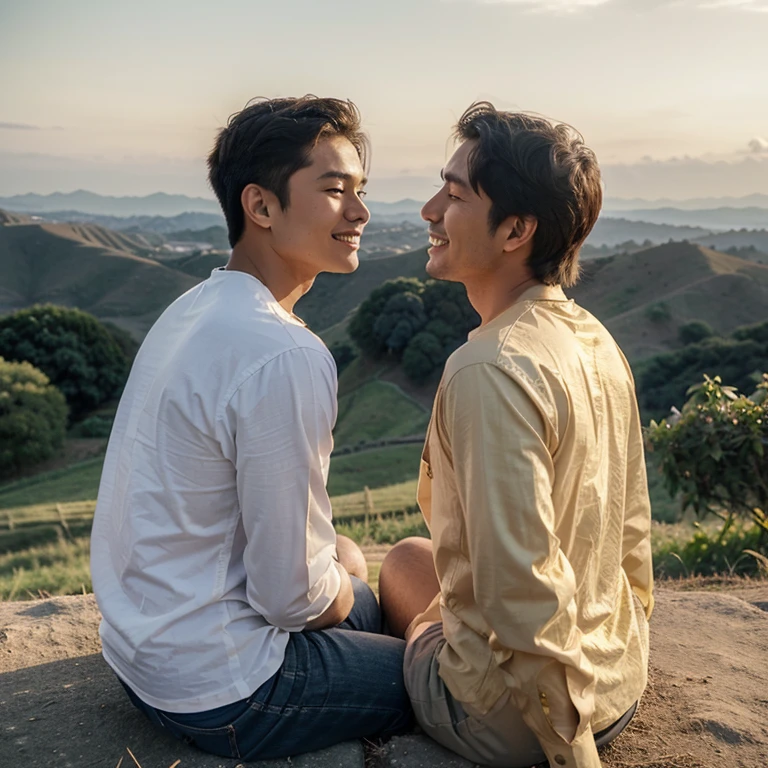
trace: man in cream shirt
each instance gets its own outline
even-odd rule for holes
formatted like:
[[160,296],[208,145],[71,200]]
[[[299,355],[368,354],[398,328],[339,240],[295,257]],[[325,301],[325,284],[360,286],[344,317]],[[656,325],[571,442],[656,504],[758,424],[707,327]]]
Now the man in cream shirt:
[[382,607],[393,634],[408,638],[404,676],[418,722],[433,738],[473,761],[488,765],[524,768],[547,759],[552,768],[595,768],[600,765],[597,747],[614,739],[630,720],[647,682],[648,620],[653,609],[649,506],[641,430],[631,371],[617,344],[601,324],[562,292],[578,278],[578,249],[598,218],[602,197],[597,160],[574,129],[536,117],[499,111],[485,102],[467,109],[455,131],[460,144],[442,174],[444,185],[421,212],[430,225],[429,275],[463,283],[482,321],[467,343],[448,359],[435,401],[421,464],[418,499],[433,539],[408,539],[393,548],[379,575]]

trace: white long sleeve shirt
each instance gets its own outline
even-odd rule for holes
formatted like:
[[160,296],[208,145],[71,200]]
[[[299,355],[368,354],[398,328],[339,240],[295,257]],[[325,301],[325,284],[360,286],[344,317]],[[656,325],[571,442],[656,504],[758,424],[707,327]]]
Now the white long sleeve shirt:
[[91,567],[94,590],[103,618],[100,630],[105,660],[145,703],[168,712],[200,712],[246,698],[280,668],[290,632],[299,631],[328,608],[340,590],[340,577],[334,561],[336,541],[326,485],[336,412],[336,368],[326,346],[296,318],[285,311],[261,282],[243,272],[215,270],[211,277],[176,300],[157,321],[141,346],[119,405],[104,464],[91,541]]

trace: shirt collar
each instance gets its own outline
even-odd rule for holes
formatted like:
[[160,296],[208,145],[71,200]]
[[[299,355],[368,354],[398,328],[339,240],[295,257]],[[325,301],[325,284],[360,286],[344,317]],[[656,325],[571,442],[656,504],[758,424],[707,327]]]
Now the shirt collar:
[[510,306],[486,324],[472,330],[468,333],[468,338],[472,338],[477,334],[484,331],[489,328],[508,324],[509,316],[514,311],[520,311],[515,308],[523,302],[551,301],[562,302],[571,302],[572,300],[565,295],[560,285],[549,285],[542,283],[537,283],[524,291],[518,296]]
[[223,267],[217,267],[212,270],[211,277],[219,277],[233,275],[241,275],[245,279],[254,283],[265,299],[273,312],[282,318],[290,322],[298,324],[304,327],[308,327],[306,323],[298,316],[285,310],[277,300],[267,286],[260,280],[251,274],[237,270],[227,270]]

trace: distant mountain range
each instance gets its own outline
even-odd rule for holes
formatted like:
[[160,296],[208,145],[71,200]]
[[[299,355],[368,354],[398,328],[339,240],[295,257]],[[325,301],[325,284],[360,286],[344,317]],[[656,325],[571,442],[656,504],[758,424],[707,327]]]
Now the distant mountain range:
[[720,197],[694,198],[682,200],[674,200],[669,198],[650,200],[639,198],[606,198],[604,202],[604,210],[610,212],[617,212],[630,211],[642,209],[655,210],[663,208],[673,208],[683,210],[692,210],[722,208],[749,208],[754,207],[768,209],[768,195],[762,194],[752,194],[747,196],[737,197]]
[[746,228],[750,229],[755,228],[764,229],[768,228],[768,208],[753,207],[741,208],[720,207],[697,210],[685,210],[677,208],[642,209],[618,212],[604,211],[600,220],[619,217],[623,219],[664,225],[698,227],[711,231]]
[[220,208],[216,200],[182,195],[170,195],[160,192],[142,197],[121,197],[105,196],[82,190],[69,193],[53,193],[48,195],[28,194],[4,198],[0,198],[0,208],[10,211],[26,213],[50,213],[64,211],[123,217],[130,216],[174,216],[187,212],[215,213],[220,215]]
[[[125,218],[130,217],[174,217],[186,213],[198,213],[213,214],[222,219],[220,206],[216,200],[182,195],[170,195],[162,192],[142,197],[118,197],[101,195],[83,190],[68,193],[53,193],[48,195],[28,194],[0,198],[0,210],[31,214],[56,214],[60,217],[85,214]],[[386,217],[418,214],[423,204],[410,198],[393,203],[366,201],[372,212]]]

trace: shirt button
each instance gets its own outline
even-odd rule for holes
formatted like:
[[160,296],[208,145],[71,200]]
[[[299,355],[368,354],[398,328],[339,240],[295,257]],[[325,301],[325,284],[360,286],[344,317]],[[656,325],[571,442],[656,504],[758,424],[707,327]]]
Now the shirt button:
[[561,755],[556,755],[555,758],[555,762],[559,765],[566,765],[566,761],[567,762],[565,757]]

